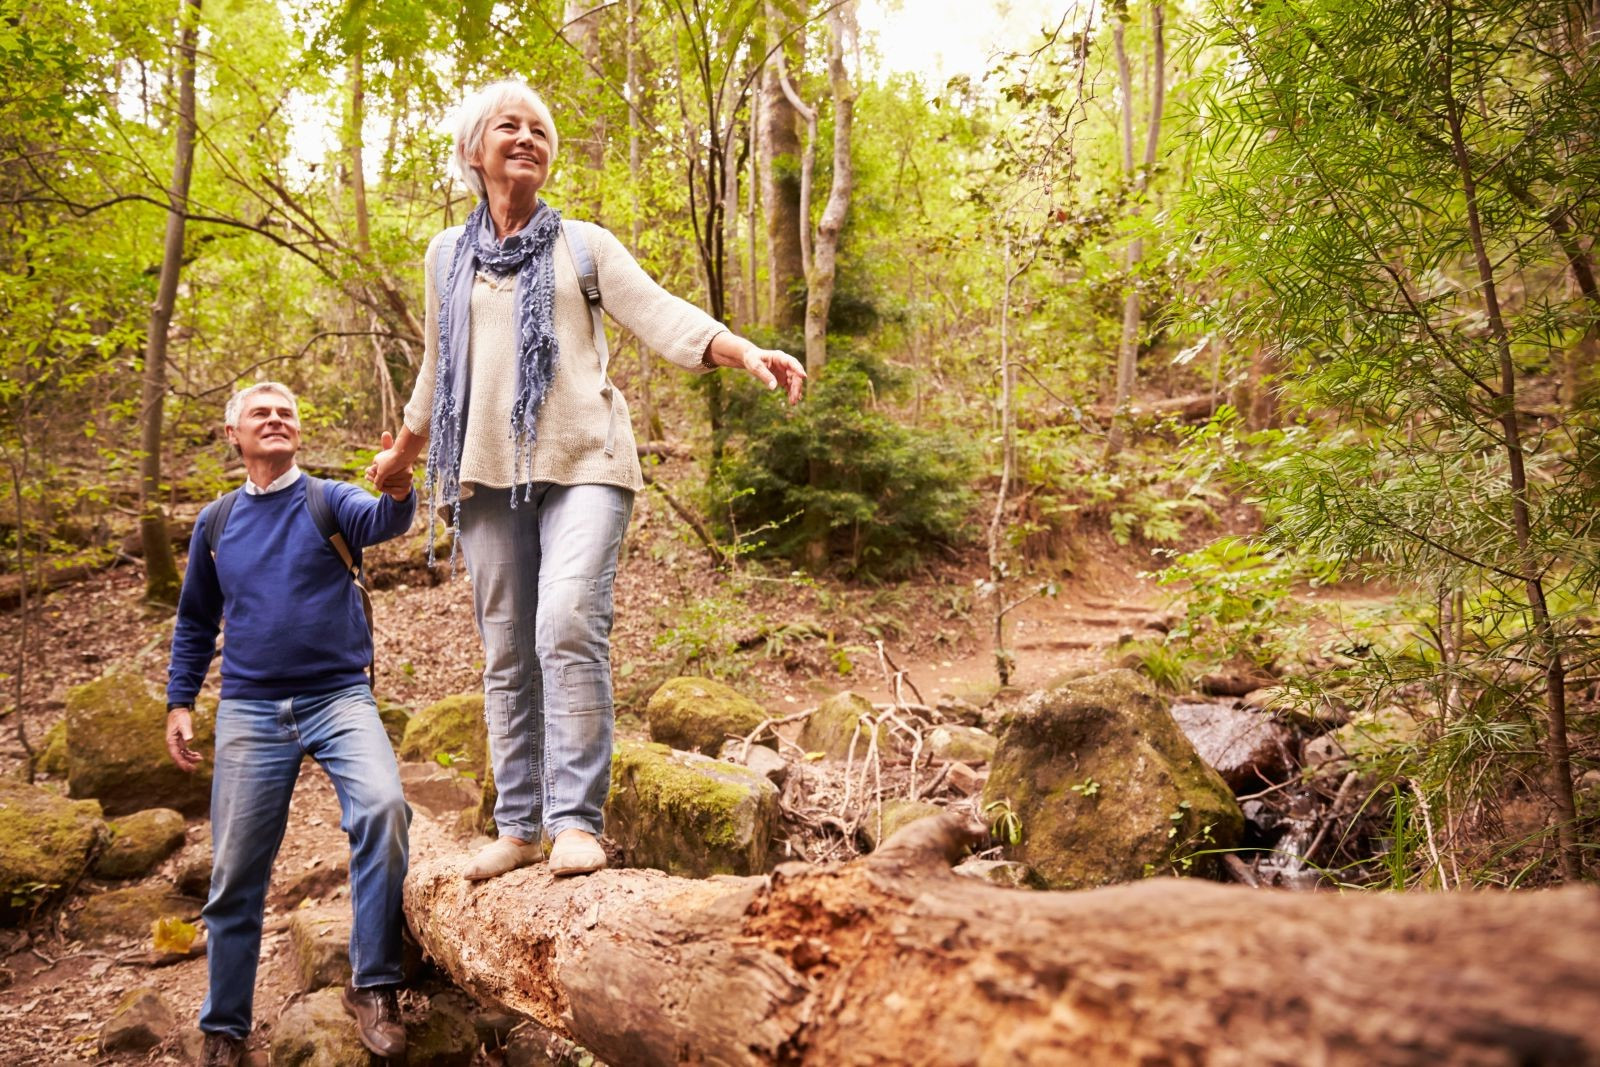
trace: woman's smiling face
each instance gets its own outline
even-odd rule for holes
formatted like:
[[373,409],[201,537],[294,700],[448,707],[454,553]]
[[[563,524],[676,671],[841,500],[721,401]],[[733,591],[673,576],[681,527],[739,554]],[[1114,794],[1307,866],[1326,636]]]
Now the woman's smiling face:
[[548,178],[552,147],[551,132],[536,110],[527,103],[512,100],[492,115],[485,129],[477,163],[488,191],[506,190],[520,186],[537,192]]

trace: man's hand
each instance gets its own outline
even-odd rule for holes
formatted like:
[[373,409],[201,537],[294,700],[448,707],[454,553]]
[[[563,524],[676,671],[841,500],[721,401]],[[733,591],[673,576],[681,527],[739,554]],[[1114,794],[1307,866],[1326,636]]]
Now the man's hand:
[[172,708],[168,713],[166,727],[166,740],[169,753],[178,767],[187,773],[193,773],[203,760],[202,754],[190,747],[194,737],[191,711],[187,708]]
[[394,437],[388,430],[381,434],[381,449],[367,469],[367,477],[380,492],[385,493],[398,502],[407,499],[412,491],[412,461],[394,447]]

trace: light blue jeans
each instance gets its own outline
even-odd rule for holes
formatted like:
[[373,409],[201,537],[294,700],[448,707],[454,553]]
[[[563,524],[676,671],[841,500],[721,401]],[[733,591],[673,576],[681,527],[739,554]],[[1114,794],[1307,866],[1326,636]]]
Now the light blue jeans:
[[634,493],[618,486],[535,484],[530,497],[511,508],[507,490],[480,487],[461,504],[461,545],[472,580],[476,618],[485,651],[484,684],[490,753],[497,792],[495,820],[499,834],[536,842],[542,829],[552,838],[573,827],[599,835],[609,785],[612,750],[613,698],[609,641],[613,618],[613,587],[619,550],[631,516]]
[[200,1030],[245,1037],[251,1030],[253,995],[260,950],[264,903],[274,861],[286,828],[291,798],[304,756],[314,757],[331,779],[341,806],[341,827],[351,840],[350,879],[353,920],[349,950],[355,987],[394,985],[402,980],[402,887],[408,864],[408,833],[411,811],[403,798],[396,761],[369,687],[363,684],[329,693],[282,700],[223,699],[218,707],[212,800],[213,870],[209,897],[202,914],[208,933],[208,994],[201,1011]]

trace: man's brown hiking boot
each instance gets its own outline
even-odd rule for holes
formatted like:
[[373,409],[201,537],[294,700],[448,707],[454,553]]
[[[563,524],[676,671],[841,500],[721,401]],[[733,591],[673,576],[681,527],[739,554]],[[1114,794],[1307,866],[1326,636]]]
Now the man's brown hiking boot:
[[220,1032],[208,1032],[205,1036],[201,1061],[202,1067],[240,1067],[245,1050],[245,1041]]
[[355,1019],[362,1044],[375,1055],[386,1058],[403,1055],[406,1048],[406,1038],[398,1007],[397,995],[394,987],[379,987],[359,989],[347,983],[341,998],[346,1011]]

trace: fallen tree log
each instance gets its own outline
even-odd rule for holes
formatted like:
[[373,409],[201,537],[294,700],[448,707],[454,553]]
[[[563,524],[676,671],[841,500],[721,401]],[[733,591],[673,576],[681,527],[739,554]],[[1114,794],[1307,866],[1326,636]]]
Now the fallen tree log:
[[767,878],[685,880],[646,870],[614,870],[562,882],[535,866],[483,884],[463,881],[460,858],[420,863],[406,880],[405,911],[425,951],[473,995],[567,1035],[616,1067],[665,1064],[1363,1064],[1547,1065],[1600,1063],[1600,970],[1600,890],[1586,886],[1544,892],[1432,894],[1290,894],[1169,878],[1075,894],[1008,890],[952,874],[948,863],[983,830],[950,813],[907,826],[874,855],[833,870],[786,864]]

